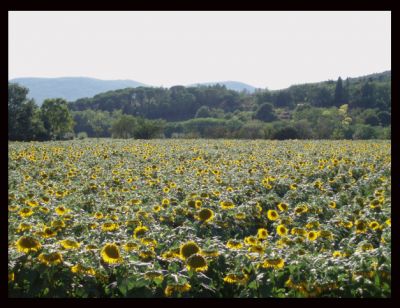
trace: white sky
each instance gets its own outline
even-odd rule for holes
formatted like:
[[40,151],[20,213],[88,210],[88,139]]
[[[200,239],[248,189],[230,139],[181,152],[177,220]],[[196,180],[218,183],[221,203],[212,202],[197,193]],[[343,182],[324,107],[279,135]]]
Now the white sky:
[[200,82],[233,80],[247,83],[260,88],[279,89],[293,84],[359,76],[391,69],[391,12],[385,12],[180,12],[51,12],[9,12],[9,79],[20,77],[51,77],[82,76],[103,79],[130,79],[156,86],[184,85]]

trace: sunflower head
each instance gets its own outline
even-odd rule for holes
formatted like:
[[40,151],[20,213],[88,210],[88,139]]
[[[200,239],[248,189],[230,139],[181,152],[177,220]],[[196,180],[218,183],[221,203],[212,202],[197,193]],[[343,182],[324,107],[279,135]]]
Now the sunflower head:
[[278,205],[278,209],[281,211],[287,211],[288,207],[288,204],[286,203],[279,203]]
[[229,239],[226,245],[226,247],[230,249],[234,249],[234,250],[242,248],[242,246],[243,246],[241,242],[237,240],[230,239],[230,241]]
[[211,209],[205,208],[201,210],[200,210],[198,214],[198,218],[199,220],[204,222],[208,222],[214,219],[214,213]]
[[235,207],[235,206],[232,201],[225,200],[227,201],[221,201],[220,204],[221,208],[225,210],[227,209],[231,209]]
[[61,241],[60,240],[60,245],[65,249],[76,249],[80,247],[80,243],[79,243],[74,240],[66,239]]
[[365,233],[367,228],[367,226],[366,222],[362,220],[359,220],[355,222],[356,229],[356,233]]
[[39,241],[34,238],[30,236],[23,236],[17,240],[16,245],[18,251],[26,253],[33,252],[35,252],[41,249],[41,245]]
[[100,253],[102,258],[105,263],[112,264],[118,263],[122,262],[122,257],[121,257],[119,249],[117,245],[113,243],[107,243],[102,249]]
[[279,213],[278,215],[277,211],[273,210],[268,210],[267,215],[268,219],[272,221],[277,220],[279,217]]
[[26,223],[20,223],[16,231],[16,232],[20,233],[19,232],[29,231],[32,227],[30,224]]
[[317,231],[309,231],[307,235],[307,237],[309,241],[313,241],[317,239],[319,235],[319,232]]
[[60,252],[53,252],[51,253],[45,254],[43,253],[38,256],[39,261],[44,264],[48,266],[53,265],[61,264],[63,262],[63,258]]
[[277,231],[278,235],[282,236],[286,236],[288,232],[288,229],[282,224],[281,224],[277,226]]
[[197,272],[202,272],[207,270],[208,268],[207,262],[203,256],[199,254],[193,254],[188,258],[186,263],[189,270],[193,269],[194,270]]
[[22,209],[19,212],[20,216],[23,218],[25,218],[30,216],[34,213],[33,212],[31,208],[26,208],[26,207]]
[[101,228],[103,232],[104,231],[114,231],[118,229],[118,224],[116,223],[111,222],[107,222],[103,224]]
[[279,269],[284,267],[284,260],[281,258],[270,258],[272,259],[267,259],[263,262],[261,266],[264,268],[270,268]]
[[238,274],[231,273],[224,277],[224,282],[231,284],[245,284],[249,278],[249,276],[245,274],[242,273]]
[[377,221],[373,221],[369,223],[369,227],[373,230],[376,230],[380,228],[380,226],[378,222]]
[[262,239],[260,240],[266,239],[268,235],[268,231],[264,228],[259,228],[257,234],[258,239]]
[[140,238],[144,236],[148,230],[148,228],[144,226],[139,226],[135,228],[134,233],[133,235],[135,239],[136,239]]
[[182,259],[187,259],[191,256],[195,254],[200,252],[200,248],[199,247],[195,242],[191,241],[181,245],[180,250],[180,255]]

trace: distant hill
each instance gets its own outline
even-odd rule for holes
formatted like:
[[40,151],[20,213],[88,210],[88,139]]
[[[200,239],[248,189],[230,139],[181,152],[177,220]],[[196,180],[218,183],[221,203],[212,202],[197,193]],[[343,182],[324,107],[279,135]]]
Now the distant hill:
[[244,90],[250,93],[253,93],[256,89],[255,87],[251,86],[251,85],[236,81],[222,81],[218,82],[214,82],[200,83],[193,84],[188,86],[207,86],[219,84],[221,85],[225,85],[227,89],[236,91],[240,92]]
[[69,101],[74,101],[79,98],[90,97],[103,92],[125,88],[133,88],[141,86],[148,86],[146,84],[131,80],[102,80],[93,78],[81,77],[63,77],[61,78],[19,78],[11,79],[10,82],[17,83],[28,88],[29,92],[28,96],[35,99],[36,103],[40,106],[45,98],[63,98]]

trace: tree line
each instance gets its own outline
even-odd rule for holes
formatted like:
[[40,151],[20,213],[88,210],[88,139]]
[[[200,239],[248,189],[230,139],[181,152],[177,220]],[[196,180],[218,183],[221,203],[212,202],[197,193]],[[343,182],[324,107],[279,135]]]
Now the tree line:
[[74,102],[67,102],[62,99],[46,99],[39,108],[33,100],[26,98],[29,90],[16,84],[9,84],[9,140],[47,140],[94,137],[135,138],[143,139],[154,138],[253,138],[280,139],[356,139],[391,138],[391,78],[390,71],[365,77],[309,84],[295,85],[280,91],[259,90],[252,94],[245,92],[237,92],[220,85],[193,87],[150,88],[142,87],[124,89],[102,93],[90,98],[79,99]]

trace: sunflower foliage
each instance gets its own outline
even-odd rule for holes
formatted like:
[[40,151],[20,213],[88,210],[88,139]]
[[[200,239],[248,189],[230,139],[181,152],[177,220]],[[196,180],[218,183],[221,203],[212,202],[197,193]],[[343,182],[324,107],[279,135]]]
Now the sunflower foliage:
[[8,289],[10,297],[302,297],[391,297],[391,143],[386,141],[337,141],[193,140],[85,140],[68,141],[9,143],[8,244]]

